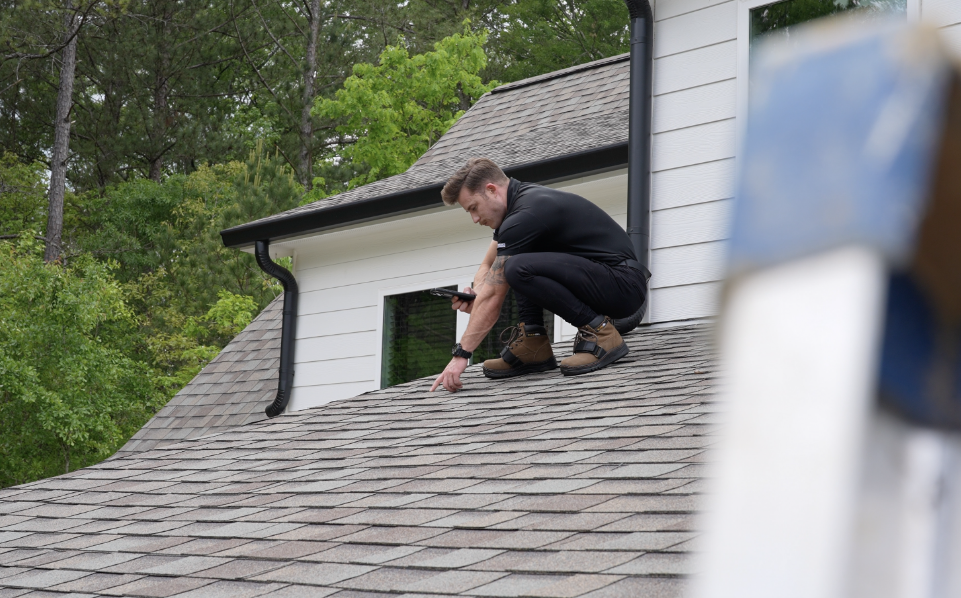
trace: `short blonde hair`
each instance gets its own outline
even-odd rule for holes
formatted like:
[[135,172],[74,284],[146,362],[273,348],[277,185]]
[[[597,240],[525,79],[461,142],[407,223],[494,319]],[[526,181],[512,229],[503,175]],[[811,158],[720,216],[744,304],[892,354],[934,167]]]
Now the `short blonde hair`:
[[482,157],[468,159],[466,164],[454,173],[447,181],[441,192],[443,201],[448,207],[457,203],[461,190],[465,187],[472,193],[477,193],[488,183],[505,184],[510,181],[502,170],[492,160]]

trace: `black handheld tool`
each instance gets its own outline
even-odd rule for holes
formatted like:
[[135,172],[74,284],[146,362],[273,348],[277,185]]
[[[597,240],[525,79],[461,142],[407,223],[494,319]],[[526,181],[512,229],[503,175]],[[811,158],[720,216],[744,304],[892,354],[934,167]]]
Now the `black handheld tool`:
[[462,301],[473,301],[477,295],[473,294],[465,293],[442,288],[433,288],[428,291],[433,295],[452,298],[456,297]]

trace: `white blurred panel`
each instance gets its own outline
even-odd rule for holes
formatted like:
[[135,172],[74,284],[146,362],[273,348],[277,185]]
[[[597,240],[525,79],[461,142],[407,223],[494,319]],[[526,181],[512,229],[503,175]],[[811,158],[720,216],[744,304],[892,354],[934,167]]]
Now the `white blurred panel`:
[[696,595],[700,598],[840,598],[845,568],[864,429],[872,396],[880,322],[884,301],[885,272],[881,258],[864,248],[846,248],[756,272],[732,284],[722,313],[720,345],[727,378],[724,396],[728,418],[716,457],[715,484],[706,509],[704,555]]

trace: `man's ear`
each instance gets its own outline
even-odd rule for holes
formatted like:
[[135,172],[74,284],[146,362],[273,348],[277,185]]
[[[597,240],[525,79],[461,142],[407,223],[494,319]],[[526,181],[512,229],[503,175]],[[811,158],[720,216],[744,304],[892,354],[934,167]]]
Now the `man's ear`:
[[497,185],[491,182],[489,182],[485,185],[485,189],[487,192],[496,196],[497,192]]

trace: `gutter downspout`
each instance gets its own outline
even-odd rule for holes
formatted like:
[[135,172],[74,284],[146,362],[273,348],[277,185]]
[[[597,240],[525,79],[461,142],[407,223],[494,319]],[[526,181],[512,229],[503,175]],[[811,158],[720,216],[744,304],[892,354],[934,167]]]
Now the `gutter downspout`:
[[292,389],[294,373],[294,357],[298,296],[298,285],[293,275],[286,269],[273,262],[269,256],[270,240],[257,240],[255,244],[255,257],[260,268],[270,276],[280,281],[284,289],[284,295],[278,392],[274,400],[265,410],[266,415],[271,418],[278,416],[284,411],[288,403]]
[[[653,70],[654,16],[649,0],[625,0],[631,19],[630,94],[629,123],[627,233],[632,242],[637,260],[650,272],[651,169]],[[645,302],[641,309],[641,318],[648,304],[649,288],[647,288]]]

